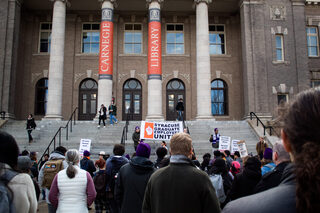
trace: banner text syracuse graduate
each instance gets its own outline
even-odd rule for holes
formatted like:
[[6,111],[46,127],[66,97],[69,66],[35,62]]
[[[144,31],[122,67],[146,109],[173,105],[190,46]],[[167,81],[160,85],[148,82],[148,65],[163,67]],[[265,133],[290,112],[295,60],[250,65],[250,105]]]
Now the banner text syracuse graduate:
[[148,122],[142,121],[141,124],[140,139],[159,140],[170,140],[173,135],[180,132],[183,132],[183,126],[182,122]]

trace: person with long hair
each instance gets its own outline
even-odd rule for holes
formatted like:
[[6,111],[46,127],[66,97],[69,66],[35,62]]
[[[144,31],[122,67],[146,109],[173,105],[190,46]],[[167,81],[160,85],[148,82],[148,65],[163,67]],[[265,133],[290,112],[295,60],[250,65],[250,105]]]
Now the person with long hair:
[[55,177],[51,186],[49,196],[49,200],[53,206],[57,207],[57,213],[61,213],[63,212],[70,213],[68,212],[86,213],[88,212],[88,208],[94,201],[96,196],[96,192],[93,181],[90,174],[84,170],[79,168],[79,164],[80,158],[79,153],[76,149],[72,149],[67,151],[66,156],[66,161],[68,165],[67,169],[61,170]]
[[[29,174],[22,173],[18,174],[17,169],[19,150],[18,146],[14,138],[6,132],[0,131],[0,174],[1,180],[6,180],[6,186],[10,192],[10,202],[15,211],[11,209],[4,212],[35,213],[37,210],[37,200],[33,182]],[[3,209],[3,206],[0,206],[0,209]]]
[[293,164],[289,164],[285,169],[282,176],[280,185],[266,191],[254,195],[239,199],[228,204],[223,211],[224,213],[235,212],[257,212],[261,213],[280,212],[292,213],[290,212],[305,213],[318,212],[320,205],[320,183],[319,179],[320,165],[320,130],[320,88],[316,88],[305,91],[299,94],[294,102],[290,106],[284,117],[284,126],[281,132],[284,148],[290,154]]

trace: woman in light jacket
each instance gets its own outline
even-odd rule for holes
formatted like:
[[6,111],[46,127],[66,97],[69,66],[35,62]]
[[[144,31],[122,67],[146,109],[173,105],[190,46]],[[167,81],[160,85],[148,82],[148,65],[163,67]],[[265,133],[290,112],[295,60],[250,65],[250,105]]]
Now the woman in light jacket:
[[50,189],[49,200],[57,209],[56,213],[65,212],[88,213],[88,208],[94,201],[96,196],[96,192],[93,181],[90,174],[84,170],[79,168],[79,161],[80,159],[78,150],[72,149],[66,153],[66,160],[68,164],[68,167],[57,174],[54,179],[52,185]]

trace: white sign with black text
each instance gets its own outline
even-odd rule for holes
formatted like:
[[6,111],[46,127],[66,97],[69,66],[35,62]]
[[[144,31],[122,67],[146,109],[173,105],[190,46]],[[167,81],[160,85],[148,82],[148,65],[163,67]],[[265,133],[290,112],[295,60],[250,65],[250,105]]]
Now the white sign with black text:
[[227,136],[220,136],[219,143],[219,150],[230,150],[230,147],[231,137]]
[[86,150],[90,152],[91,143],[91,139],[81,139],[80,141],[80,145],[79,150],[80,156],[83,156],[83,152]]

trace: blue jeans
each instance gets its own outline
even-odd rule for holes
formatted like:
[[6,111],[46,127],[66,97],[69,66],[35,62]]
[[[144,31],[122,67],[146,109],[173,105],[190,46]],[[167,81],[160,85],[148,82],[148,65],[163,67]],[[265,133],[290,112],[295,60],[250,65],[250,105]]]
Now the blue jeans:
[[114,115],[110,114],[110,124],[113,124],[113,121],[118,122],[118,121]]
[[178,111],[178,119],[177,117],[178,121],[182,121],[183,119],[183,111]]

